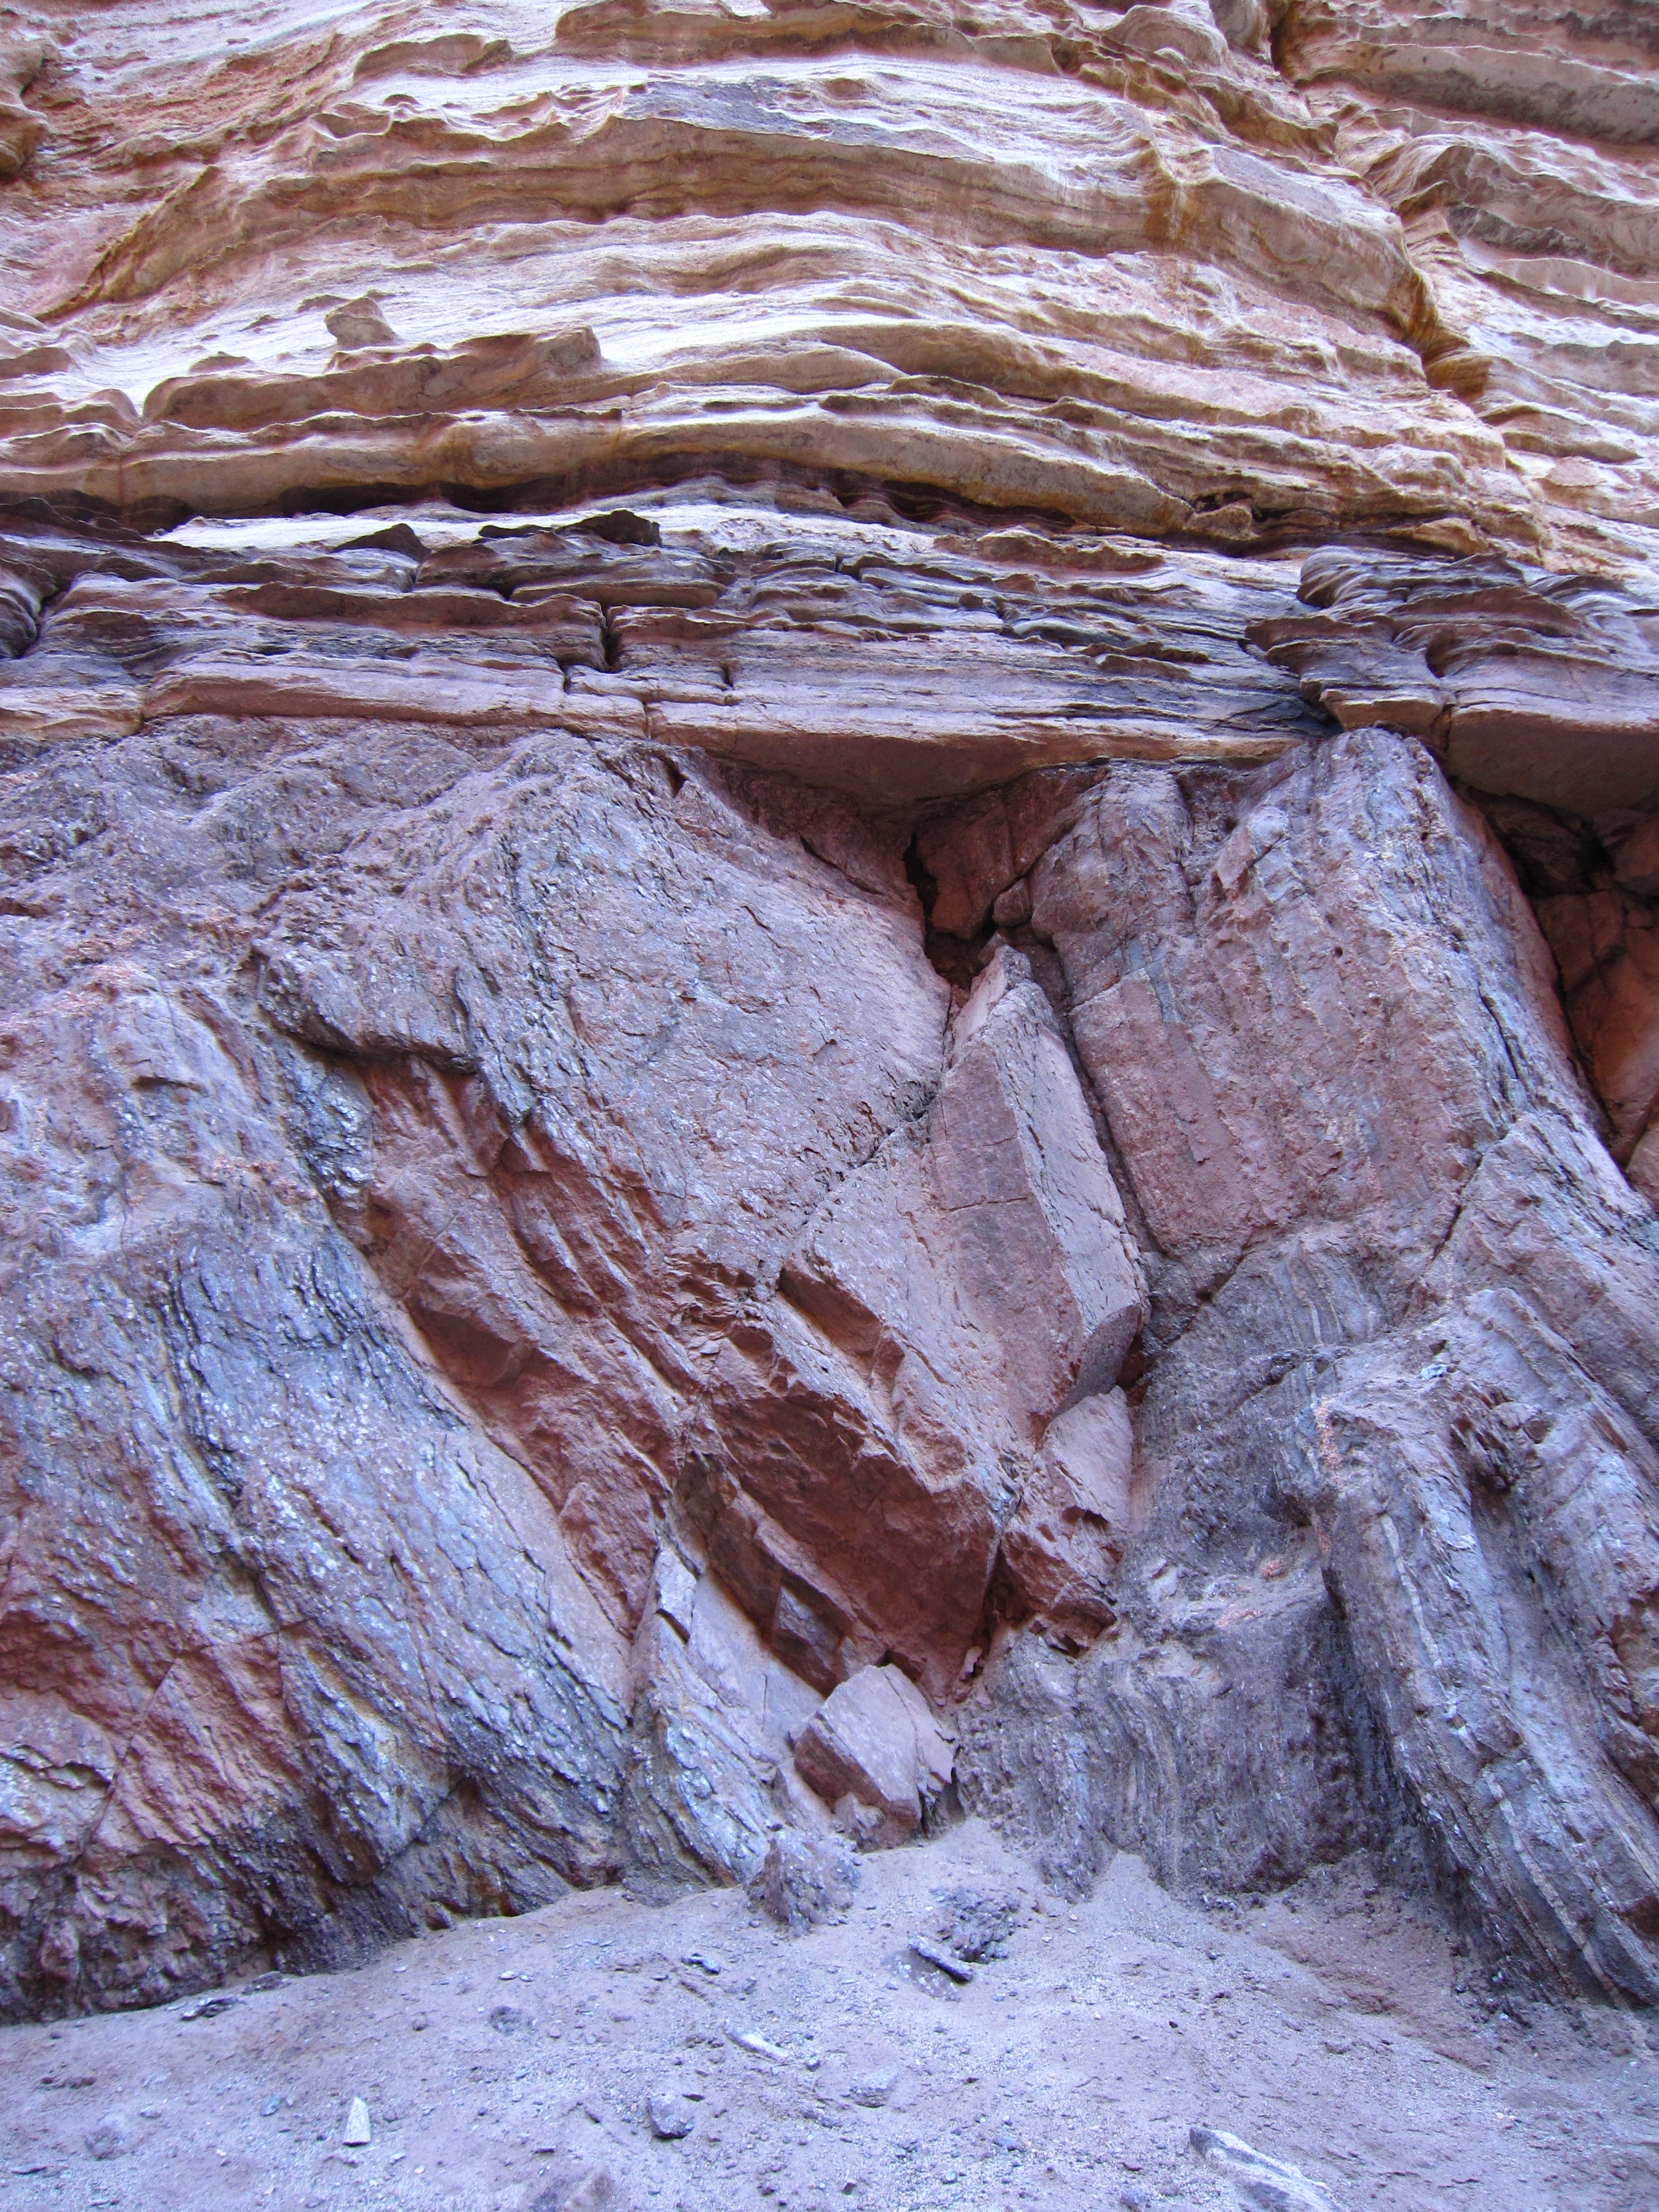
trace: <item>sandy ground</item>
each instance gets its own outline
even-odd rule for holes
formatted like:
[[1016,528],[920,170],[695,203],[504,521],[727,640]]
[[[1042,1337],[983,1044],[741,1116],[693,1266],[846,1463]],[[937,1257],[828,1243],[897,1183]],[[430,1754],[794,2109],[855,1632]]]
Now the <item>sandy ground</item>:
[[[1224,2129],[1316,2181],[1338,2207],[1650,2212],[1659,2203],[1659,2067],[1642,2025],[1623,2016],[1504,2004],[1431,1914],[1349,1869],[1263,1907],[1182,1905],[1158,1891],[1135,1861],[1120,1856],[1092,1899],[1074,1909],[1054,1896],[990,1833],[971,1822],[930,1844],[870,1857],[847,1917],[792,1939],[725,1891],[650,1909],[613,1892],[575,1895],[522,1920],[476,1923],[403,1945],[359,1972],[252,1984],[154,2011],[0,2031],[0,2212],[33,2208],[368,2207],[552,2212],[568,2203],[652,2212],[1112,2212],[1112,2207],[1237,2206],[1237,2187],[1188,2148],[1194,2124]],[[939,1928],[940,1890],[1018,1899],[1019,1919],[1006,1951],[959,1987],[906,1948]],[[343,2142],[355,2096],[368,2106],[373,2141],[360,2149]],[[650,2112],[663,2120],[690,2133],[659,2140]]]

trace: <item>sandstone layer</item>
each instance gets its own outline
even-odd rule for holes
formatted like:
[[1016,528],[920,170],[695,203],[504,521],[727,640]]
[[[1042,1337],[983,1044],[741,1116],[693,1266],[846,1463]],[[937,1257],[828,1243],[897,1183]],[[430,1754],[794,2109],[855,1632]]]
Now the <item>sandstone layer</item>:
[[1125,1848],[1173,1887],[1260,1892],[1366,1848],[1446,1899],[1515,1972],[1638,2005],[1659,1994],[1659,44],[1640,11],[1524,0],[1072,6],[801,4],[155,10],[0,12],[0,2007],[12,2015],[151,2002],[256,1961],[337,1963],[402,1931],[622,1880],[648,1897],[896,1843],[979,1810],[1079,1893]]

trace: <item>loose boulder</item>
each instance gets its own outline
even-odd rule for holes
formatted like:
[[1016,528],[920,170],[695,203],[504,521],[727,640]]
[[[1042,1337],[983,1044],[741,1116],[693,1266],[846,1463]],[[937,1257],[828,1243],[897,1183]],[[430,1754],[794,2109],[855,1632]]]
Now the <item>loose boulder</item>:
[[875,1847],[903,1842],[915,1832],[927,1809],[951,1780],[951,1752],[921,1692],[891,1664],[862,1669],[836,1688],[798,1736],[794,1753],[796,1767],[811,1787],[833,1806],[848,1797],[878,1817],[860,1838]]

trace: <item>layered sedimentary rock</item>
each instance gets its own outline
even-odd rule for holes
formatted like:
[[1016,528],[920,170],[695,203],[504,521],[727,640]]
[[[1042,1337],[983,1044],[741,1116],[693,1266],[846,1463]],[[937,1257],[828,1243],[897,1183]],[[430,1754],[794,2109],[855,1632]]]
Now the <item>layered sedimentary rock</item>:
[[0,1103],[5,1403],[0,1505],[0,2001],[10,2012],[152,2000],[258,1959],[323,1960],[459,1912],[521,1910],[568,1882],[743,1880],[900,1841],[969,1804],[1006,1823],[1069,1886],[1130,1847],[1175,1884],[1260,1887],[1367,1844],[1443,1890],[1541,1980],[1650,2002],[1659,1966],[1659,640],[1654,552],[1655,50],[1632,10],[1480,6],[611,7],[184,15],[124,5],[0,15]]

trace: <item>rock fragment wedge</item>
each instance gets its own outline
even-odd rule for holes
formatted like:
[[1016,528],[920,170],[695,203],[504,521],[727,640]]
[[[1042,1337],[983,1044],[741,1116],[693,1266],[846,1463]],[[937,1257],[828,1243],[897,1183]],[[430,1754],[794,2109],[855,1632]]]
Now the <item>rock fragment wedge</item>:
[[1225,2177],[1236,2191],[1240,2203],[1254,2212],[1344,2212],[1338,2200],[1305,2177],[1298,2168],[1264,2155],[1233,2134],[1198,2124],[1190,2130],[1190,2148],[1205,2165]]

